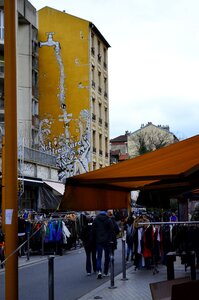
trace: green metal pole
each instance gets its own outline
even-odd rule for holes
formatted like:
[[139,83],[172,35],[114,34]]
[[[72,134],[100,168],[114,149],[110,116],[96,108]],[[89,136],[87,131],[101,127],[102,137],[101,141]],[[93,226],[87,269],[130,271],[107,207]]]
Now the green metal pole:
[[5,252],[7,260],[5,264],[5,300],[18,300],[18,253],[11,254],[14,252],[18,245],[18,238],[17,234],[18,230],[18,220],[17,173],[17,75],[16,52],[16,30],[17,26],[16,22],[17,18],[16,5],[16,0],[6,0],[4,3],[4,17],[5,15],[4,24],[5,31],[4,46],[5,70],[4,88],[5,96],[4,104],[5,114],[5,160],[4,164],[5,168],[5,189],[4,187],[5,195],[5,210],[4,214],[5,218]]

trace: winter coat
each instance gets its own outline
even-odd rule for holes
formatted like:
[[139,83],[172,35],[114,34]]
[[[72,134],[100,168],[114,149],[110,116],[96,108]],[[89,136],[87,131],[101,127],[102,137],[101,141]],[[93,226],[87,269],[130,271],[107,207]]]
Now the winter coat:
[[105,214],[101,214],[97,215],[93,222],[93,233],[96,244],[100,244],[109,243],[114,240],[113,239],[114,229],[112,220]]

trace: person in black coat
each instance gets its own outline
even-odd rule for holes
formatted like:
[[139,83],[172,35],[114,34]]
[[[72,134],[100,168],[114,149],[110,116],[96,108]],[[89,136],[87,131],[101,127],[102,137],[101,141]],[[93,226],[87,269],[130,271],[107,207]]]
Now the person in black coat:
[[110,246],[112,242],[113,244],[114,228],[113,223],[110,217],[108,216],[106,211],[100,211],[100,212],[96,217],[93,222],[93,233],[96,245],[97,257],[97,263],[96,265],[98,274],[97,278],[100,279],[102,278],[102,257],[104,251],[104,276],[107,276],[108,274],[110,258]]
[[86,267],[87,275],[90,276],[92,271],[92,268],[94,273],[96,272],[96,246],[95,242],[93,238],[92,225],[92,218],[84,215],[82,215],[83,222],[82,227],[80,234],[80,239],[82,240],[86,255]]

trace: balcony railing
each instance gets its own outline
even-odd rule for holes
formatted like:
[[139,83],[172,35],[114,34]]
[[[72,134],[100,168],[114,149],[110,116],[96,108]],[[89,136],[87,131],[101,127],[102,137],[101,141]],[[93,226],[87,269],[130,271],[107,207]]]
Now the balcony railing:
[[25,161],[29,161],[35,163],[39,163],[43,165],[47,165],[51,166],[56,167],[56,157],[50,154],[30,148],[24,147],[24,159]]

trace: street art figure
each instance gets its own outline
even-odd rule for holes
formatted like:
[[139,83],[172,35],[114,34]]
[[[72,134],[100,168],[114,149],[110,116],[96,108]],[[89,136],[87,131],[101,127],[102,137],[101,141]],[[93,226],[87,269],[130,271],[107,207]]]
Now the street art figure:
[[90,153],[90,119],[88,110],[82,110],[79,117],[76,121],[77,125],[77,131],[79,131],[79,139],[74,140],[74,137],[71,137],[69,129],[70,123],[73,120],[72,115],[67,112],[66,98],[64,85],[65,79],[64,65],[61,56],[61,47],[59,42],[53,40],[54,32],[47,32],[47,41],[41,42],[39,43],[39,47],[53,47],[54,49],[56,59],[59,69],[59,94],[55,96],[59,99],[58,104],[61,111],[61,114],[56,117],[61,122],[63,122],[64,128],[64,135],[63,133],[56,137],[52,138],[51,135],[51,127],[54,121],[51,120],[51,117],[41,120],[40,125],[39,135],[40,143],[40,148],[43,150],[49,150],[57,156],[57,164],[60,170],[59,175],[59,179],[63,181],[64,180],[69,177],[89,171]]

